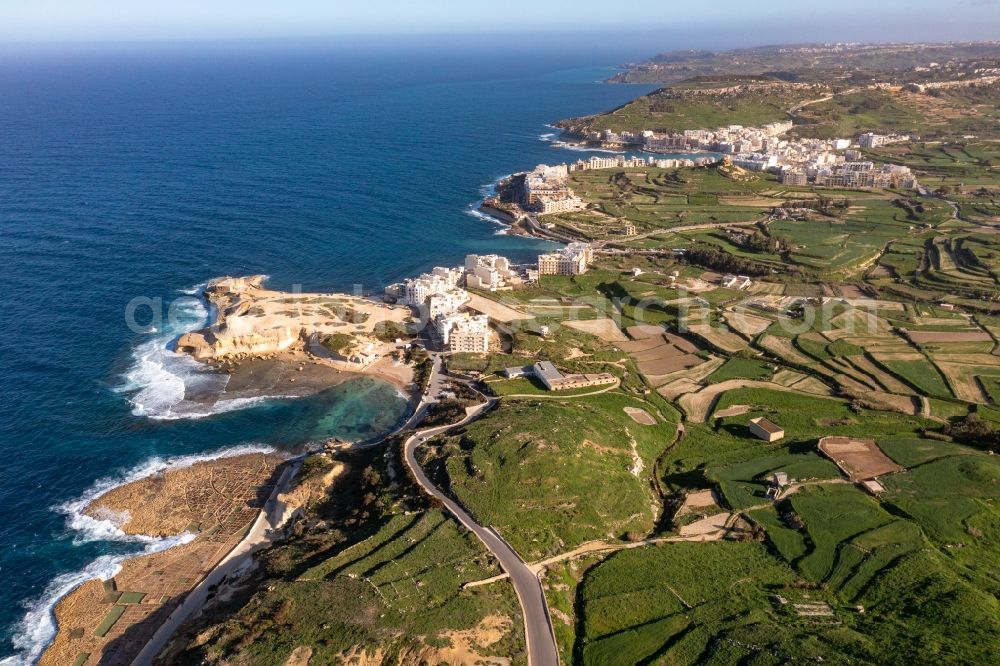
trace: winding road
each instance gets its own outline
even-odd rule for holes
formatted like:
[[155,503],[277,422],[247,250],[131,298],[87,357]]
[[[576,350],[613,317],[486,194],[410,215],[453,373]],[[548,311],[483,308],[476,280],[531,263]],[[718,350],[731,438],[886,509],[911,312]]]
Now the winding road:
[[[445,507],[465,528],[474,533],[499,562],[501,567],[509,576],[513,584],[522,610],[528,654],[529,666],[559,666],[559,655],[549,612],[541,582],[536,573],[493,528],[478,524],[462,506],[432,483],[418,463],[415,454],[417,448],[426,441],[444,432],[467,424],[493,408],[499,402],[499,398],[489,398],[486,403],[468,408],[466,417],[458,423],[423,430],[409,437],[404,444],[404,458],[418,484],[430,495],[442,502]],[[435,362],[430,385],[434,385],[441,364]]]

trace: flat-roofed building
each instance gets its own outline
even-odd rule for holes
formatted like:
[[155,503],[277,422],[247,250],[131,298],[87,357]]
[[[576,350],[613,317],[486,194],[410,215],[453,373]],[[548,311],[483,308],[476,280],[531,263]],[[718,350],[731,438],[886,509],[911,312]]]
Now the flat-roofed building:
[[564,249],[554,252],[539,255],[538,262],[538,271],[540,275],[575,275],[585,273],[593,257],[593,251],[589,243],[572,242]]
[[539,361],[532,366],[532,374],[539,379],[548,390],[555,391],[603,385],[611,384],[618,381],[615,375],[608,373],[584,374],[575,374],[565,375],[549,361]]
[[474,315],[467,313],[457,313],[449,315],[438,315],[435,319],[435,328],[442,344],[451,352],[464,352],[485,353],[489,351],[490,339],[490,333],[487,315]]

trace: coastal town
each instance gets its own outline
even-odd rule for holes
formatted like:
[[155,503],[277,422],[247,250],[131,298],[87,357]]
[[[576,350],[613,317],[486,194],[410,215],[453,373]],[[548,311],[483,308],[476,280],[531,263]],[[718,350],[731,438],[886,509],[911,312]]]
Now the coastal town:
[[[648,130],[637,134],[608,131],[587,133],[583,145],[617,149],[635,148],[653,154],[646,158],[592,158],[588,161],[579,160],[562,171],[562,167],[539,166],[525,179],[526,204],[543,213],[577,209],[575,197],[556,186],[572,171],[599,168],[633,168],[647,166],[666,168],[703,166],[717,160],[750,172],[769,172],[777,174],[781,184],[830,188],[861,189],[888,188],[914,190],[919,185],[911,169],[905,165],[877,164],[864,158],[863,151],[908,141],[919,141],[918,135],[887,135],[865,132],[852,139],[836,139],[788,138],[783,136],[793,128],[793,122],[783,121],[756,127],[732,125],[711,130],[694,129],[675,134],[661,134]],[[660,153],[674,153],[711,154],[716,157],[693,156],[688,159],[661,159],[654,155]]]
[[[917,65],[909,46],[881,46],[874,52],[913,79],[904,85],[796,83],[742,77],[691,93],[712,129],[612,130],[623,108],[562,123],[572,148],[622,151],[537,167],[503,178],[479,209],[544,248],[464,247],[449,261],[427,259],[424,272],[369,292],[279,291],[262,275],[215,277],[201,290],[211,321],[173,340],[170,353],[226,377],[231,398],[305,398],[366,375],[389,383],[406,409],[348,442],[323,437],[282,458],[269,450],[164,471],[97,496],[84,511],[133,535],[145,531],[189,540],[176,549],[137,558],[106,581],[88,581],[56,608],[60,632],[41,663],[187,663],[312,664],[437,663],[547,666],[701,662],[984,663],[997,647],[996,522],[991,504],[1000,488],[1000,198],[995,103],[1000,50],[986,58],[974,44],[948,60]],[[636,101],[639,128],[685,113],[680,92],[661,105],[656,90]],[[712,59],[738,69],[745,60],[785,63],[786,52],[767,48]],[[672,76],[678,55],[615,76]],[[869,49],[819,46],[793,55],[868,57]],[[689,55],[688,68],[706,67],[703,53]],[[777,93],[793,95],[783,107],[769,100]],[[968,68],[974,84],[952,80]]]

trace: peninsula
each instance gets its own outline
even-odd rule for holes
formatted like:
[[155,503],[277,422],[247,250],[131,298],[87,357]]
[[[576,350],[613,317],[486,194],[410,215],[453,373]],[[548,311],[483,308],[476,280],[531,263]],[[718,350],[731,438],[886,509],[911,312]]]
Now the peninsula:
[[409,308],[393,306],[382,300],[344,294],[271,291],[263,286],[267,276],[218,277],[207,284],[204,293],[212,308],[214,319],[207,328],[181,335],[174,350],[211,365],[231,375],[226,387],[226,397],[281,396],[302,396],[364,374],[387,380],[403,390],[409,390],[413,378],[412,367],[407,365],[398,340],[409,337],[408,326],[412,320]]

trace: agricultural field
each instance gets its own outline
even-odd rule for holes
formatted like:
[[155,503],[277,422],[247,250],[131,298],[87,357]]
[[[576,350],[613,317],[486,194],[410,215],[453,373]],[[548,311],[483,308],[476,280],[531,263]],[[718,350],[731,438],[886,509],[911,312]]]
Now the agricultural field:
[[[304,652],[317,664],[421,655],[420,660],[437,663],[459,659],[486,660],[501,656],[515,663],[526,663],[523,622],[514,590],[509,583],[463,590],[464,584],[499,574],[499,565],[473,535],[458,526],[449,516],[429,503],[402,473],[396,448],[339,452],[336,463],[346,467],[330,488],[317,487],[305,520],[298,523],[289,538],[264,551],[247,582],[218,603],[208,606],[196,621],[198,626],[167,660],[171,663],[218,663],[236,660],[245,664],[297,663]],[[306,479],[322,479],[331,468],[331,461],[321,454],[304,463]],[[394,475],[396,483],[381,483]]]
[[[493,525],[527,559],[536,559],[566,551],[592,539],[623,539],[628,532],[644,536],[653,530],[657,512],[646,474],[661,451],[675,436],[676,422],[653,403],[616,391],[594,396],[548,400],[510,402],[454,436],[440,439],[428,447],[426,465],[447,480],[452,491],[482,524]],[[646,414],[639,420],[632,414]]]

